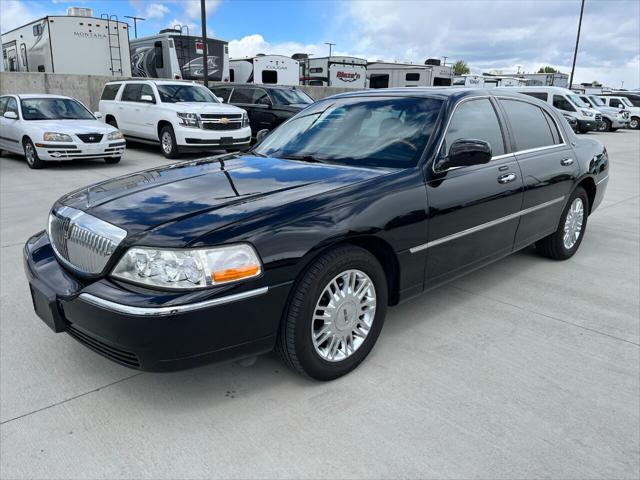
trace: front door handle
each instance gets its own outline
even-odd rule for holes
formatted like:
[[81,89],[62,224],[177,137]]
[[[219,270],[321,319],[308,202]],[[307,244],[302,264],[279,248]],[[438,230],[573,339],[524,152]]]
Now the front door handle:
[[560,162],[562,166],[569,166],[573,164],[574,163],[574,159],[572,158],[566,158],[560,161]]
[[504,184],[509,183],[515,180],[517,177],[515,173],[508,173],[503,175],[502,175],[497,179],[498,183]]

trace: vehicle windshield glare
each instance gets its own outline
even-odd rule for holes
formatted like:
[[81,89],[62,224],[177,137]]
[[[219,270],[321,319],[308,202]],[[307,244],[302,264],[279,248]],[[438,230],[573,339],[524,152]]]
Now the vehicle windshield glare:
[[75,100],[63,98],[31,98],[27,99],[21,99],[21,103],[22,115],[24,120],[93,120],[96,118],[84,106]]
[[271,89],[271,94],[277,99],[278,103],[285,105],[300,104],[311,104],[315,101],[303,91],[295,89]]
[[439,98],[375,97],[365,99],[359,98],[329,99],[318,103],[297,115],[277,129],[254,149],[257,154],[275,157],[329,162],[359,166],[398,168],[408,168],[416,165],[431,135],[443,103]]
[[205,102],[220,103],[215,95],[209,90],[202,86],[188,84],[184,85],[168,84],[158,84],[157,88],[160,96],[161,102],[166,103],[195,102]]
[[569,94],[571,95],[566,95],[575,106],[583,108],[590,108],[590,105],[586,104],[580,97],[574,94]]
[[597,106],[606,106],[606,105],[603,100],[596,96],[589,96],[588,98]]
[[625,97],[620,97],[621,102],[625,105],[629,107],[633,107],[633,105],[630,101],[630,100]]

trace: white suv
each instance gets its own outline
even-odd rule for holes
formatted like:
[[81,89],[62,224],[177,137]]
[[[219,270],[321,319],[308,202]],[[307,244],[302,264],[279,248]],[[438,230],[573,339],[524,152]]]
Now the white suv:
[[117,128],[129,139],[140,142],[160,144],[162,153],[168,158],[177,158],[181,151],[189,149],[215,149],[238,150],[248,146],[251,138],[251,130],[246,112],[238,107],[223,104],[210,90],[194,82],[180,81],[145,80],[112,81],[105,85],[99,104],[99,109],[103,116],[105,122]]

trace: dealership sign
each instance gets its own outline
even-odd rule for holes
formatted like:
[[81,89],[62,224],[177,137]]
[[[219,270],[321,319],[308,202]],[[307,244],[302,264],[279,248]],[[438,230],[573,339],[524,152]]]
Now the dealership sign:
[[354,72],[348,72],[338,71],[336,75],[336,77],[340,80],[344,82],[353,82],[361,78],[361,77],[360,73]]

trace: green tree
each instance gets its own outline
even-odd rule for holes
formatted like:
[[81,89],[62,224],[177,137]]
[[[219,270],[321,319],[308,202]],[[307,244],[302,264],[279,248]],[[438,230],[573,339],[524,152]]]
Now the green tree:
[[540,67],[540,68],[537,73],[560,73],[558,69],[553,68],[555,67],[548,66],[544,66],[546,67]]
[[470,69],[467,63],[463,60],[459,60],[454,63],[453,68],[454,74],[457,75],[468,74],[470,73]]

